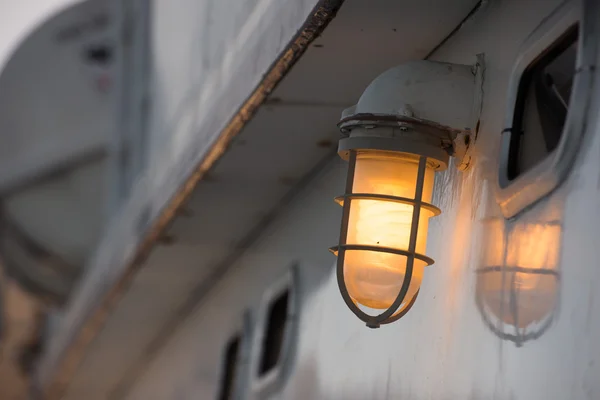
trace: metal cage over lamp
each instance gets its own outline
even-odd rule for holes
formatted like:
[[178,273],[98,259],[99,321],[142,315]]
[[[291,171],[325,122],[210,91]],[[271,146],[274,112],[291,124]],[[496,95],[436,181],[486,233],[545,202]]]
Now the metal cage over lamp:
[[[467,149],[470,143],[470,128],[478,116],[476,104],[481,100],[474,97],[480,73],[479,62],[476,67],[425,61],[416,61],[394,68],[379,76],[364,92],[357,105],[345,110],[338,125],[342,133],[338,154],[349,163],[345,194],[335,199],[343,208],[339,245],[330,249],[337,257],[337,279],[342,297],[350,310],[371,328],[396,321],[409,311],[417,299],[425,267],[435,262],[425,254],[429,218],[439,215],[441,211],[432,202],[435,172],[447,169],[450,154],[460,159],[459,169],[468,167]],[[361,307],[382,311],[377,315],[369,315]]]

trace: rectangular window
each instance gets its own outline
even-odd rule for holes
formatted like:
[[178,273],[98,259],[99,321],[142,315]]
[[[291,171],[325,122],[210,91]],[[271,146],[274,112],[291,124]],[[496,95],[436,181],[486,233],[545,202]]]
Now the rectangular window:
[[553,151],[557,148],[565,125],[576,68],[577,45],[578,39],[578,26],[573,26],[535,59],[531,63],[524,71],[519,82],[517,98],[515,106],[510,144],[507,175],[509,180],[513,180],[540,162]]

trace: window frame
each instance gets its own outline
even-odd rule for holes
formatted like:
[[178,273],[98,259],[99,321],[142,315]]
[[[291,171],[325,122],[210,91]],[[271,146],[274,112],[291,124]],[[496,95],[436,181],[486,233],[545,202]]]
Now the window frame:
[[[298,266],[294,263],[286,272],[286,273],[265,290],[260,302],[255,333],[253,340],[250,372],[252,381],[251,388],[253,393],[273,393],[280,389],[281,384],[294,359],[299,321],[300,307],[298,281]],[[263,352],[264,338],[268,331],[269,309],[285,291],[288,291],[288,299],[285,329],[279,358],[274,367],[262,375],[260,374]]]
[[[597,51],[597,23],[595,19],[600,8],[593,0],[585,0],[581,2],[575,1],[565,2],[551,13],[532,33],[525,41],[521,48],[511,75],[508,91],[508,103],[505,121],[505,128],[502,134],[496,199],[505,218],[512,218],[552,192],[565,181],[576,159],[584,132],[592,93],[593,73]],[[512,131],[520,92],[521,79],[530,66],[562,37],[576,25],[579,25],[576,65],[571,97],[563,131],[557,147],[538,163],[511,180],[509,177],[511,146],[515,132]]]

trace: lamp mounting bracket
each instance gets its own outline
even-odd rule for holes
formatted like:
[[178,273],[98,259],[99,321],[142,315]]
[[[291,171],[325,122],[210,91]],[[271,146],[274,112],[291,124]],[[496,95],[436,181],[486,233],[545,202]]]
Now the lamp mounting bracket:
[[474,65],[453,64],[428,61],[414,61],[394,68],[384,73],[371,83],[357,104],[345,110],[338,125],[342,136],[339,147],[339,153],[342,158],[347,158],[348,151],[354,149],[373,149],[387,151],[399,151],[417,154],[439,161],[436,170],[442,170],[447,167],[449,155],[457,159],[456,165],[459,170],[466,170],[472,162],[472,148],[477,138],[482,107],[483,93],[484,54],[479,54]]

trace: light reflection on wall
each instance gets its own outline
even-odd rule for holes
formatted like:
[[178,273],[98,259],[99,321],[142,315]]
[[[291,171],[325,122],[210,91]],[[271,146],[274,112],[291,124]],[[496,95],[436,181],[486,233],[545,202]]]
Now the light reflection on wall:
[[503,217],[485,218],[481,222],[482,234],[481,257],[477,273],[476,302],[485,323],[501,339],[512,341],[518,346],[529,340],[537,339],[550,327],[556,311],[560,279],[559,266],[562,228],[561,222],[557,219],[528,222],[523,221],[506,222]]

